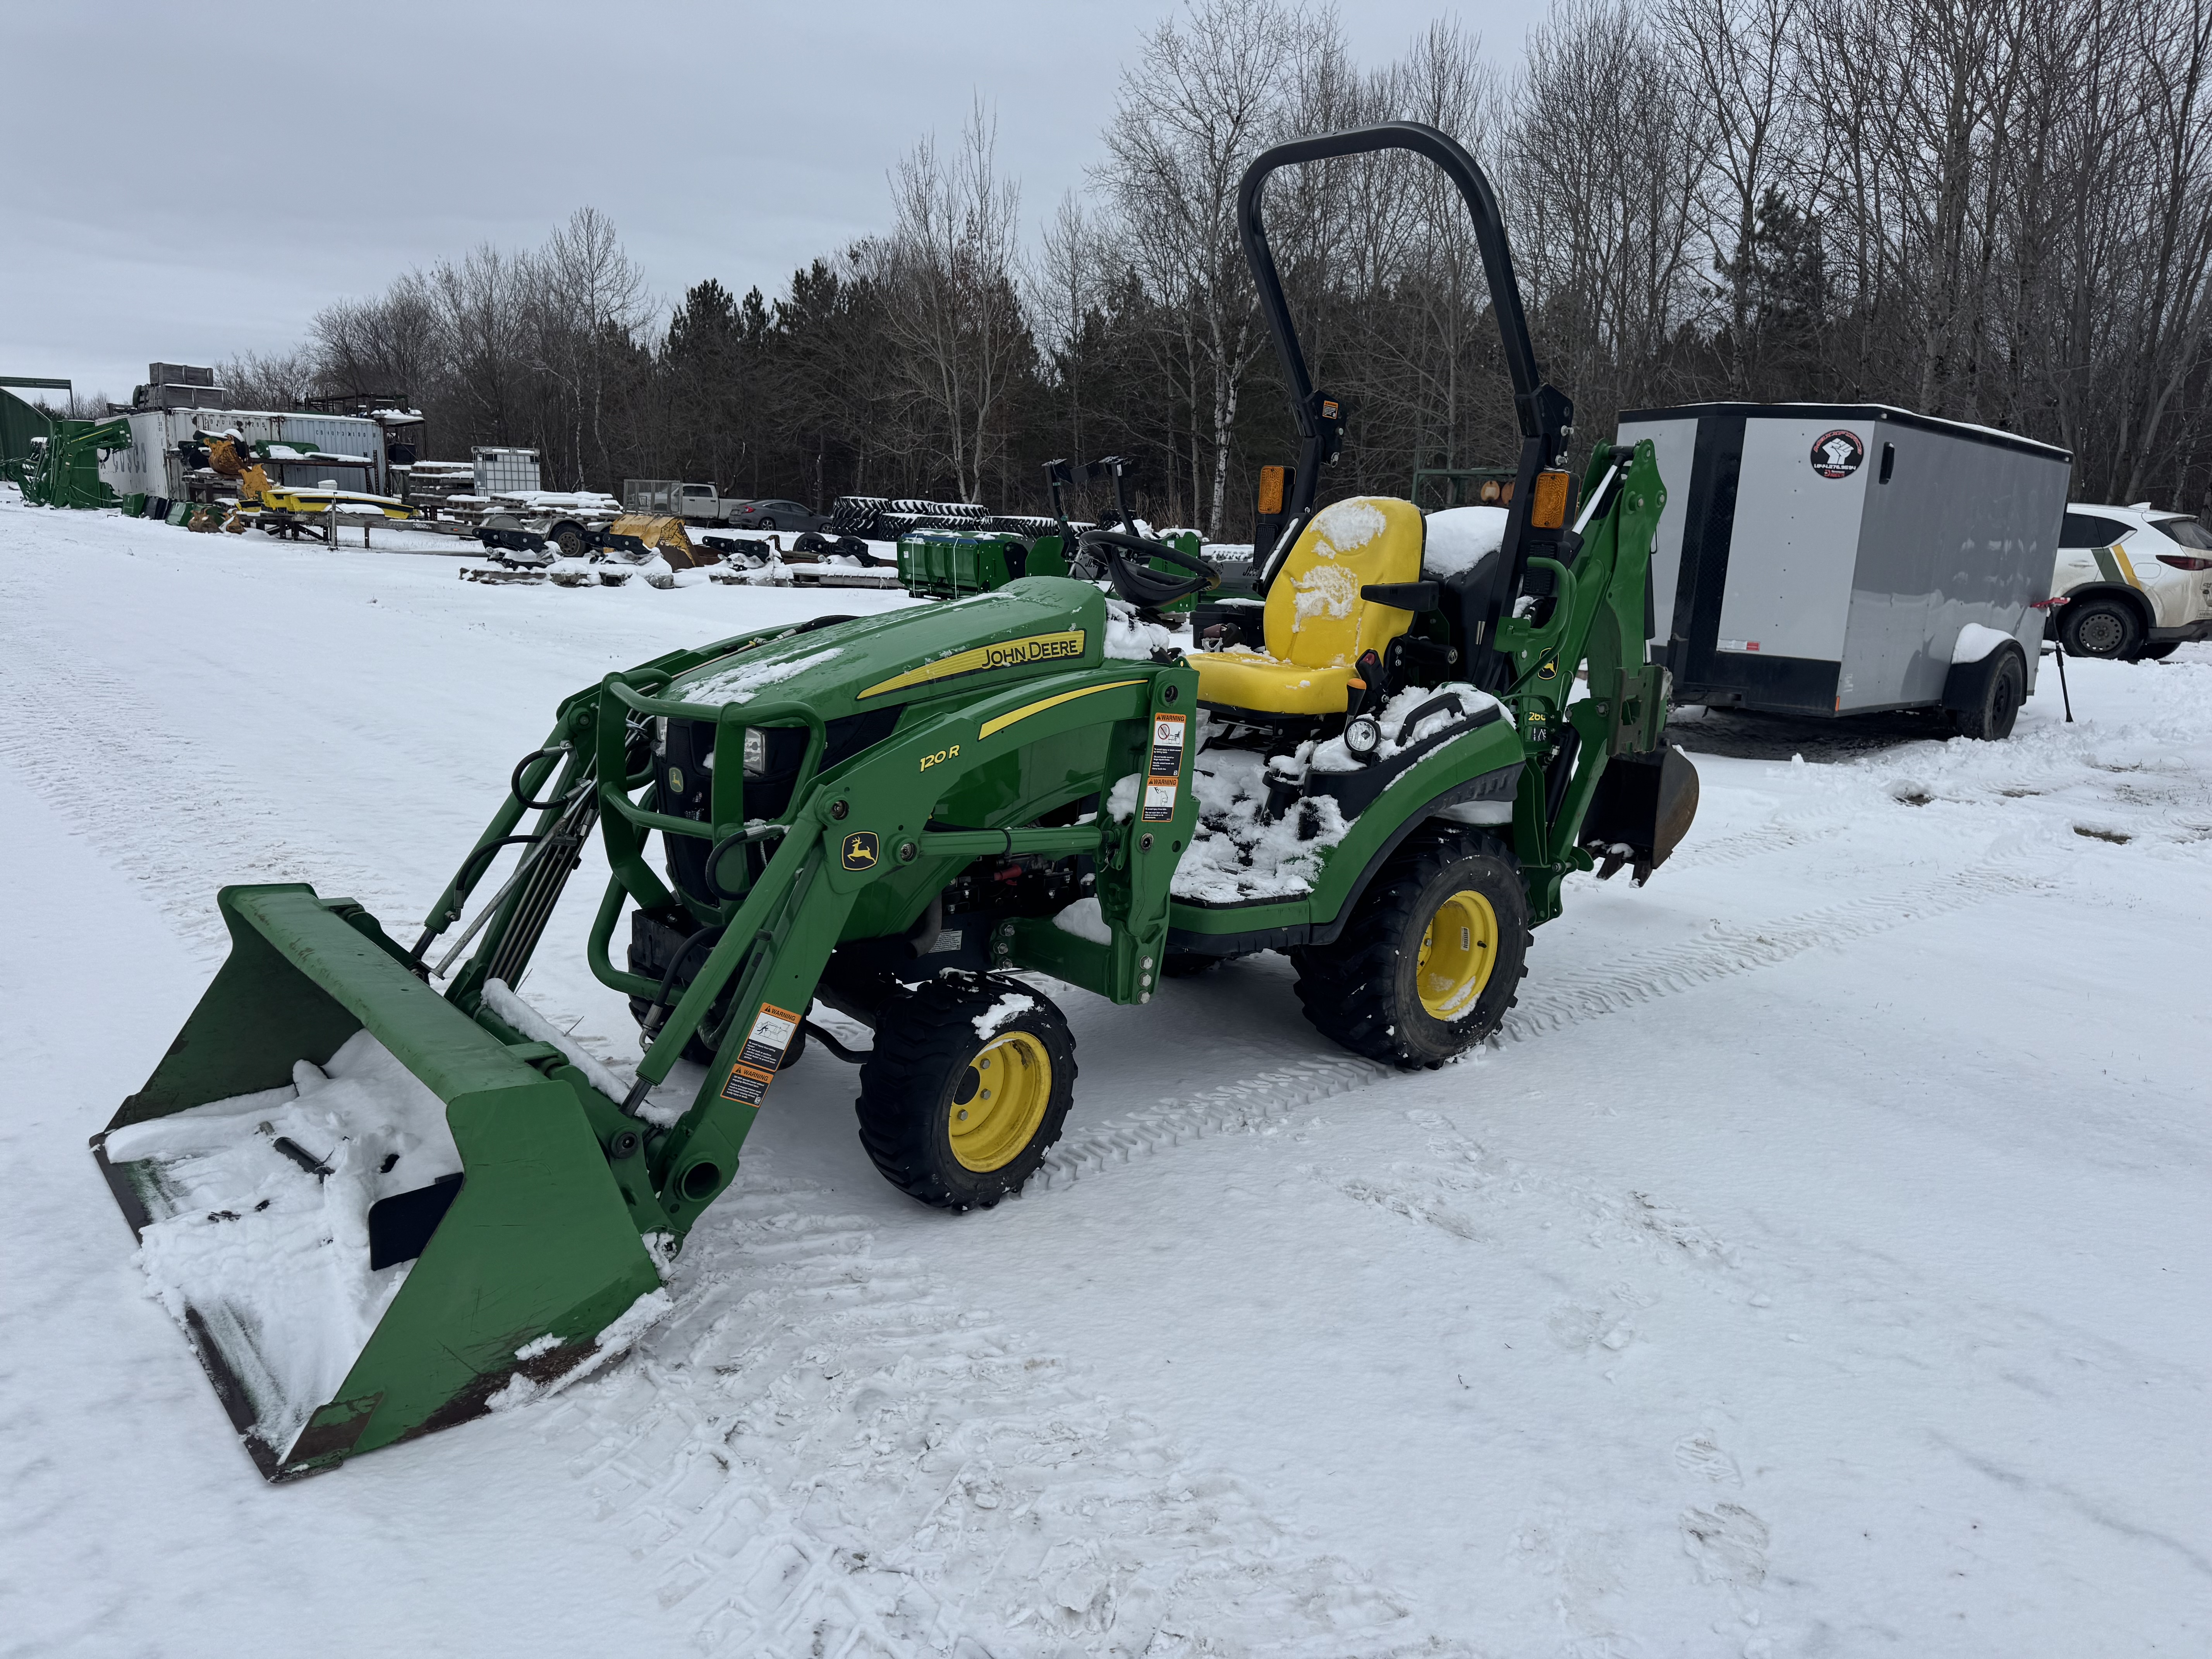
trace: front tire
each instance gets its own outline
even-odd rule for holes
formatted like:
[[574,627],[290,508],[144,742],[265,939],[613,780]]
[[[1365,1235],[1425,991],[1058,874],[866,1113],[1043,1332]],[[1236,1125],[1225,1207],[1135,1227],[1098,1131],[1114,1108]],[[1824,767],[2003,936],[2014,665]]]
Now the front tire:
[[873,1049],[862,1066],[856,1108],[861,1143],[884,1178],[922,1203],[957,1212],[991,1206],[1021,1189],[1062,1131],[1077,1071],[1073,1036],[1060,1012],[1043,996],[1005,975],[940,976],[889,1001],[878,1018]]
[[1356,1054],[1406,1069],[1435,1068],[1492,1035],[1516,999],[1530,937],[1527,896],[1514,854],[1491,838],[1452,836],[1405,848],[1375,877],[1334,944],[1296,950],[1297,989],[1307,1019],[1323,1035]]

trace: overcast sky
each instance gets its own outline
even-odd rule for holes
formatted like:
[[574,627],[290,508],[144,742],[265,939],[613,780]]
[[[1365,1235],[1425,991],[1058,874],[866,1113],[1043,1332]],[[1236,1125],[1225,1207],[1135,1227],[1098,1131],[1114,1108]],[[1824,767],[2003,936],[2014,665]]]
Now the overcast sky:
[[[0,0],[0,155],[7,162],[5,231],[0,231],[0,374],[56,376],[125,400],[151,360],[208,364],[245,349],[288,349],[319,307],[483,241],[533,246],[578,205],[601,207],[665,300],[706,276],[774,294],[803,261],[885,224],[888,169],[922,132],[956,136],[977,92],[997,111],[1002,164],[1020,180],[1031,231],[1097,159],[1122,64],[1175,0],[939,0],[933,6],[866,0],[687,6],[542,0],[533,5],[59,3]],[[1456,16],[1499,64],[1516,63],[1542,0],[1352,0],[1340,16],[1358,62],[1393,58],[1436,16]]]

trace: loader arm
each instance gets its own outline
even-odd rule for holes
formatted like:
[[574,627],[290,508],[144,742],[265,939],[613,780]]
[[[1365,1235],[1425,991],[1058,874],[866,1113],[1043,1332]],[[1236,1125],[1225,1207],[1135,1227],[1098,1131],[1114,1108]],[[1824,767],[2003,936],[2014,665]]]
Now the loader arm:
[[[1110,943],[1098,944],[1036,922],[1006,924],[992,942],[994,965],[1036,968],[1122,1003],[1148,1000],[1166,945],[1170,881],[1195,821],[1187,766],[1175,775],[1172,811],[1120,821],[1102,810],[1089,823],[1039,823],[1036,818],[1152,766],[1152,727],[1194,706],[1196,675],[1182,665],[1109,660],[1073,672],[1031,678],[994,694],[909,708],[891,737],[837,767],[822,766],[827,744],[819,711],[799,700],[708,705],[646,691],[674,677],[656,669],[608,677],[595,709],[596,794],[612,874],[592,929],[588,961],[601,981],[631,996],[658,996],[661,988],[612,965],[612,932],[627,902],[648,909],[678,904],[644,858],[649,834],[709,843],[718,878],[734,864],[732,841],[774,842],[775,853],[737,896],[714,907],[681,902],[718,934],[695,976],[656,1030],[623,1109],[640,1113],[695,1036],[715,1054],[690,1106],[666,1132],[647,1136],[654,1195],[678,1238],[728,1183],[782,1057],[841,943],[902,929],[958,870],[988,854],[1091,858]],[[652,781],[624,769],[623,743],[636,720],[711,721],[715,728],[714,815],[704,822],[655,810]],[[747,820],[741,779],[747,729],[805,728],[807,744],[788,811],[778,820]],[[1105,768],[1079,770],[1040,763],[1038,757],[1097,750]],[[938,806],[998,802],[955,828],[935,817]],[[994,787],[1012,770],[1026,779],[1011,790]]]
[[[1515,676],[1504,699],[1516,709],[1531,763],[1522,774],[1515,817],[1515,838],[1536,921],[1559,915],[1561,885],[1568,873],[1594,869],[1597,861],[1582,843],[1585,826],[1611,768],[1624,756],[1644,765],[1663,765],[1662,739],[1669,690],[1665,667],[1645,661],[1650,623],[1650,555],[1667,495],[1650,440],[1631,447],[1601,446],[1593,456],[1584,480],[1583,519],[1560,542],[1561,557],[1537,556],[1528,561],[1531,575],[1548,578],[1553,589],[1547,597],[1528,597],[1497,625],[1496,646]],[[1643,873],[1666,854],[1638,860]]]

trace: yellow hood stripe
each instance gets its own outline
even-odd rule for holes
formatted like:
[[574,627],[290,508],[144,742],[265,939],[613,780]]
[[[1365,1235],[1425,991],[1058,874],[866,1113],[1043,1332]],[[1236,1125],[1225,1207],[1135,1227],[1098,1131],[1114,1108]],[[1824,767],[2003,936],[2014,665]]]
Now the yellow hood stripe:
[[1041,700],[981,724],[978,738],[987,738],[1017,722],[1054,707],[1096,693],[1142,684],[1142,679],[1129,679],[1076,689]]

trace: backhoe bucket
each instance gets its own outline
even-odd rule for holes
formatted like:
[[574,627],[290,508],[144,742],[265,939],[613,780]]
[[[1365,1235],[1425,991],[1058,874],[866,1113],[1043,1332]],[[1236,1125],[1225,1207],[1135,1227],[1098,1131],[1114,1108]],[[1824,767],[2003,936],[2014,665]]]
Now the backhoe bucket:
[[233,937],[233,951],[153,1076],[90,1145],[135,1234],[158,1296],[185,1329],[254,1462],[270,1480],[289,1478],[497,1409],[619,1351],[665,1303],[658,1269],[623,1198],[622,1170],[641,1164],[627,1143],[612,1166],[577,1092],[589,1085],[545,1043],[508,1043],[432,989],[361,906],[288,884],[225,888],[217,899]]
[[1650,754],[1625,754],[1613,757],[1603,769],[1582,830],[1582,844],[1600,860],[1597,874],[1607,879],[1625,864],[1633,866],[1633,879],[1638,886],[1662,863],[1687,833],[1694,819],[1699,798],[1698,777],[1692,763],[1671,744]]
[[683,519],[671,515],[629,514],[617,518],[608,527],[607,535],[635,538],[647,550],[659,552],[674,570],[697,568],[714,562],[717,555],[701,556],[690,539]]

